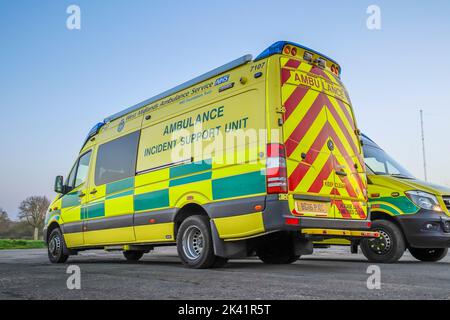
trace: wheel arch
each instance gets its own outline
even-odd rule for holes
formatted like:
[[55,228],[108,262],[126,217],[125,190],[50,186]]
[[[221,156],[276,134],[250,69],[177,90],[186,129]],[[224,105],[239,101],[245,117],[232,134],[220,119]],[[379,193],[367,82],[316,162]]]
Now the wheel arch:
[[175,215],[173,220],[174,224],[174,235],[176,240],[177,236],[177,235],[179,228],[184,220],[190,216],[199,215],[210,217],[208,213],[204,207],[197,203],[189,203],[180,208]]
[[397,226],[400,230],[404,239],[404,240],[407,245],[407,247],[409,247],[409,243],[403,228],[398,219],[394,216],[381,211],[372,211],[371,214],[371,219],[372,221],[379,220],[385,220],[391,222]]
[[48,226],[46,232],[46,242],[48,243],[49,238],[52,231],[59,228],[62,232],[62,229],[60,225],[55,221],[54,221],[49,225]]

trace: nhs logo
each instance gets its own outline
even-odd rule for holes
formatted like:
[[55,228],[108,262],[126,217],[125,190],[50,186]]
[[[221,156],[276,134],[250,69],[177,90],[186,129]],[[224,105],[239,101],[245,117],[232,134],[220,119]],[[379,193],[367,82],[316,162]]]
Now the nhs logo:
[[230,75],[224,75],[226,76],[221,76],[223,77],[219,78],[215,81],[215,86],[216,86],[220,85],[229,81],[229,79]]

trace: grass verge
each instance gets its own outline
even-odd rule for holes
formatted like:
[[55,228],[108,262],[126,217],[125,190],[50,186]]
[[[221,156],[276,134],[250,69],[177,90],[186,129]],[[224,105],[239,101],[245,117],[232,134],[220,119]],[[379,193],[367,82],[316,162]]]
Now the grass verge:
[[4,240],[0,239],[0,250],[17,249],[38,249],[45,248],[45,244],[44,241],[24,240],[7,240],[9,239]]

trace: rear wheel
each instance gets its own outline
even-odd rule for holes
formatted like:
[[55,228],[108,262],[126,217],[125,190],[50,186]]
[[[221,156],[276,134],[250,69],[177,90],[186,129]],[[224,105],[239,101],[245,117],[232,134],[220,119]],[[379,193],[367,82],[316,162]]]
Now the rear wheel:
[[143,251],[124,251],[123,254],[127,261],[138,261],[143,257],[144,253]]
[[185,265],[192,268],[201,269],[224,266],[228,260],[214,255],[214,250],[209,218],[206,216],[195,215],[189,217],[184,220],[179,229],[177,235],[177,250],[180,258]]
[[380,233],[380,237],[375,239],[365,239],[361,241],[361,248],[364,255],[370,262],[383,263],[395,263],[402,257],[406,249],[406,244],[402,232],[399,227],[392,222],[385,220],[375,220],[372,224],[372,230]]
[[436,262],[441,260],[447,256],[448,252],[448,248],[428,248],[424,249],[420,248],[409,248],[409,250],[412,256],[418,260],[426,262]]
[[49,260],[53,263],[65,263],[69,257],[69,255],[65,253],[68,251],[61,230],[58,228],[52,231],[49,237],[48,244],[48,254]]
[[276,234],[271,236],[266,239],[258,246],[256,250],[256,254],[260,260],[267,264],[290,264],[298,260],[300,257],[300,255],[295,255],[294,244],[291,238],[286,234]]

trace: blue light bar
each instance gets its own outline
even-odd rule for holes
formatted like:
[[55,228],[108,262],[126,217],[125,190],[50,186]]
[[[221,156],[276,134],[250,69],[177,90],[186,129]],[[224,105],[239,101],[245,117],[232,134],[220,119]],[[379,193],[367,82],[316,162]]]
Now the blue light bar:
[[106,123],[104,122],[99,122],[90,130],[83,144],[82,148],[84,148],[84,147],[89,140],[90,139],[97,134],[100,130]]
[[339,65],[336,61],[316,51],[304,46],[298,44],[293,42],[285,41],[278,41],[265,50],[258,56],[256,58],[254,61],[258,61],[259,60],[264,59],[275,54],[282,54],[283,50],[283,48],[287,45],[295,46],[303,49],[315,54],[319,55],[337,65]]

